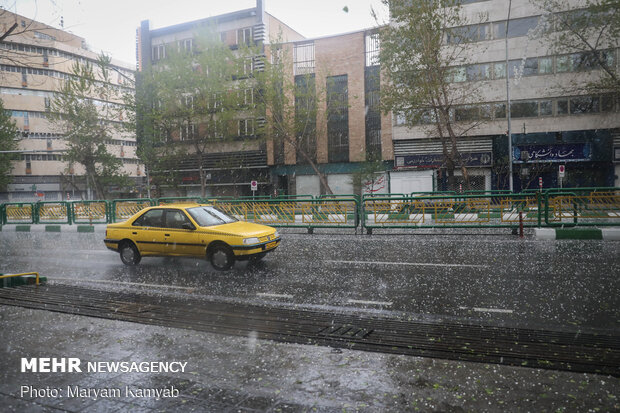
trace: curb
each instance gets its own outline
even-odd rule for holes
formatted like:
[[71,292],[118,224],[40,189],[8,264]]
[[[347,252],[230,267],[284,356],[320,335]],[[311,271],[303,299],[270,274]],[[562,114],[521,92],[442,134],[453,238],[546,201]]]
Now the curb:
[[2,232],[12,233],[13,232],[33,232],[40,233],[38,232],[53,233],[98,233],[105,232],[107,224],[83,225],[62,225],[28,224],[29,225],[19,224],[16,225],[10,224],[8,225],[3,225],[0,230]]
[[620,240],[620,228],[606,228],[602,229],[598,228],[535,228],[535,238],[541,240],[559,240],[566,239],[589,240],[609,240],[616,241]]

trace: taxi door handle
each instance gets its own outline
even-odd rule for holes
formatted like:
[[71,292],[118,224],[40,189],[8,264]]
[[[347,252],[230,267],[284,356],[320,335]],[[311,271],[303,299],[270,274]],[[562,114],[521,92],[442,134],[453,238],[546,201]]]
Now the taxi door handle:
[[137,232],[132,232],[132,235],[137,235]]
[[165,234],[166,237],[169,237],[171,235],[169,234]]

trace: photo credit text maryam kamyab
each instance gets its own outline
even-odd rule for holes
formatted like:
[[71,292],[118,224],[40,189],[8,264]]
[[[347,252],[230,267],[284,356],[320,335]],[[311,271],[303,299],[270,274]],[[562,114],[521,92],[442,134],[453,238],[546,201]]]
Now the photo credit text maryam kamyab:
[[[188,362],[174,361],[83,361],[78,358],[43,358],[21,358],[21,372],[26,374],[31,373],[89,373],[93,374],[104,373],[141,373],[150,374],[173,373],[185,373]],[[168,387],[153,388],[129,386],[115,387],[87,387],[70,384],[59,387],[51,385],[39,386],[26,383],[20,385],[19,394],[21,398],[90,398],[94,399],[105,398],[174,398],[179,396],[179,390],[172,385]]]

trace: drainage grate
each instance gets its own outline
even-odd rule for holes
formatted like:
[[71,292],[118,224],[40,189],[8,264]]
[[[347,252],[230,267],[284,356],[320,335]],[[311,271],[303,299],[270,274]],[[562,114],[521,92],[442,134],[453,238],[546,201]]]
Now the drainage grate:
[[365,338],[373,332],[373,330],[364,328],[360,328],[349,325],[334,325],[321,329],[318,333],[319,335],[324,336],[336,338],[356,338],[361,339]]

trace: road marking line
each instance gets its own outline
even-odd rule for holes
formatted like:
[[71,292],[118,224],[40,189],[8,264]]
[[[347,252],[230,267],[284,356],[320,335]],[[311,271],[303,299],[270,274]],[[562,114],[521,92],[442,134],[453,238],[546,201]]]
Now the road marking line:
[[375,305],[386,306],[390,306],[394,303],[392,302],[373,301],[361,300],[356,300],[351,299],[347,300],[347,303],[352,304],[356,304]]
[[[471,309],[478,312],[483,312],[502,313],[506,313],[511,314],[515,311],[508,309],[488,308],[472,307]],[[459,309],[463,310],[467,310],[471,308],[467,307],[460,306]]]
[[192,290],[196,289],[192,287],[186,287],[167,285],[150,284],[146,283],[127,282],[108,280],[87,280],[71,278],[53,277],[47,277],[51,281],[59,280],[66,281],[71,281],[85,283],[93,283],[116,284],[136,286],[147,287],[166,288],[173,289]]
[[386,262],[364,261],[355,261],[333,260],[324,260],[324,262],[331,263],[359,264],[366,264],[389,265],[398,265],[421,266],[426,266],[449,267],[466,267],[483,268],[487,268],[487,265],[460,264],[427,263],[421,263],[399,262]]
[[285,294],[265,293],[257,293],[257,296],[275,298],[281,298],[292,299],[293,297],[293,295]]

